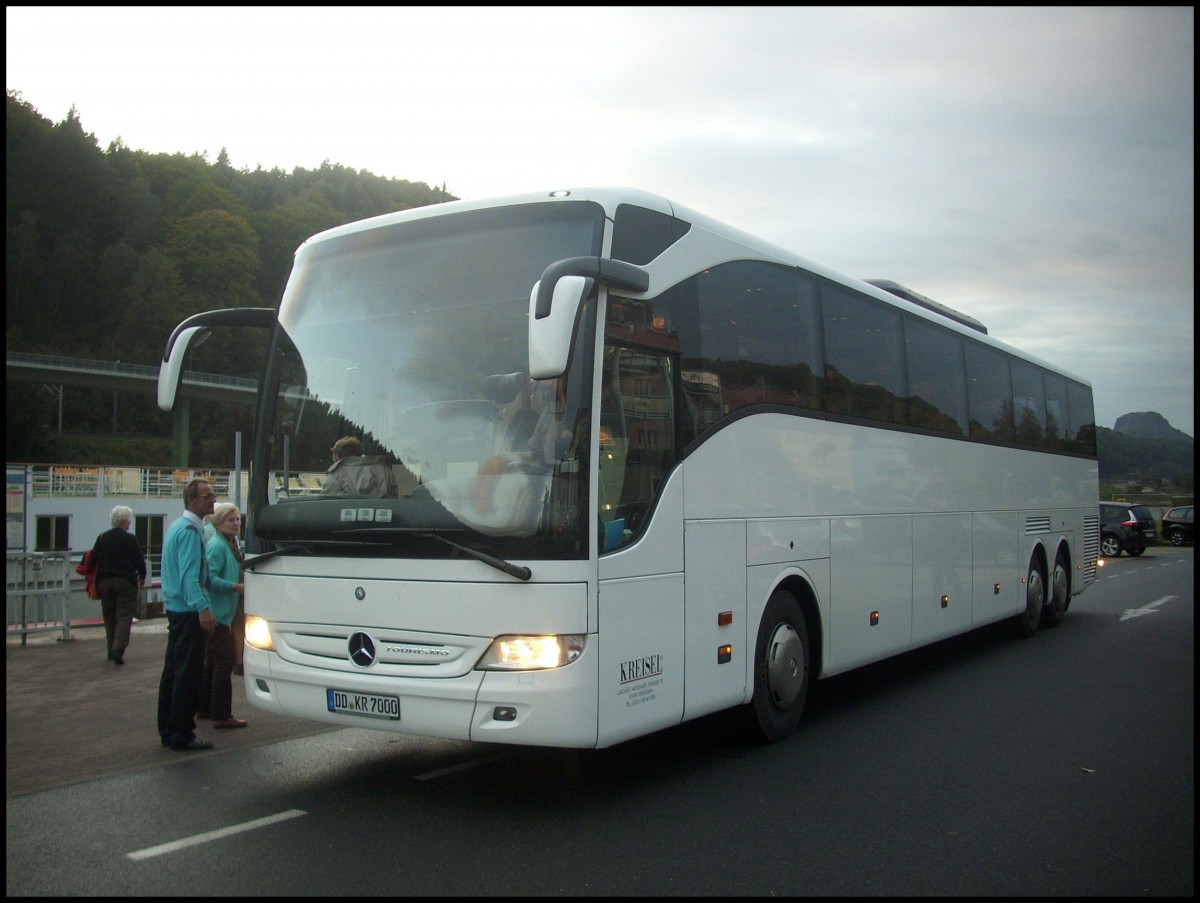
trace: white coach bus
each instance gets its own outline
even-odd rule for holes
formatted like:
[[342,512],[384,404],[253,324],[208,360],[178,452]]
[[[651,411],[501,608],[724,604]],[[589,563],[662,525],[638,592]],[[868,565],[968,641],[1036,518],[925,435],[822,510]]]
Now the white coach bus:
[[[723,709],[740,708],[753,732],[772,742],[795,730],[811,682],[1006,618],[1025,636],[1060,623],[1072,599],[1096,578],[1098,480],[1092,395],[1088,382],[998,342],[975,320],[889,282],[849,279],[659,197],[627,189],[579,189],[410,209],[327,230],[302,244],[278,308],[213,311],[188,318],[171,335],[161,369],[159,403],[170,410],[189,343],[217,326],[268,326],[272,334],[259,395],[248,499],[245,682],[249,702],[264,710],[352,727],[475,741],[582,748],[605,747]],[[352,497],[318,486],[336,439],[359,438],[368,467],[392,476]],[[269,475],[278,471],[303,475],[279,484]]]

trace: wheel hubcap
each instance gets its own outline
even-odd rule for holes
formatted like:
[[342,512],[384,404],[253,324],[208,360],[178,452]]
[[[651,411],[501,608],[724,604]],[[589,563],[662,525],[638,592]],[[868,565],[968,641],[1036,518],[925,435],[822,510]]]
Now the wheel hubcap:
[[1027,613],[1028,617],[1040,616],[1041,609],[1044,603],[1044,587],[1040,572],[1035,569],[1030,571],[1027,583]]
[[1060,562],[1055,565],[1053,577],[1053,603],[1056,609],[1063,610],[1065,606],[1068,590],[1068,583],[1066,569]]
[[804,686],[805,676],[804,650],[799,635],[790,624],[783,623],[776,627],[767,646],[767,680],[769,696],[776,708],[783,709],[790,707]]

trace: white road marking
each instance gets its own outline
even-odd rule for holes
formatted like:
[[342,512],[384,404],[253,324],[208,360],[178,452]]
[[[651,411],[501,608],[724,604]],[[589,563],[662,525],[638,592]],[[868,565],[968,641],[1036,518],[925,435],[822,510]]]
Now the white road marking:
[[1119,620],[1123,621],[1129,619],[1152,613],[1165,603],[1176,598],[1174,595],[1163,597],[1140,608],[1124,610],[1120,616]]
[[304,810],[288,810],[278,814],[189,837],[152,847],[128,853],[127,857],[136,861],[151,858],[247,831],[263,827],[279,822],[306,815]]

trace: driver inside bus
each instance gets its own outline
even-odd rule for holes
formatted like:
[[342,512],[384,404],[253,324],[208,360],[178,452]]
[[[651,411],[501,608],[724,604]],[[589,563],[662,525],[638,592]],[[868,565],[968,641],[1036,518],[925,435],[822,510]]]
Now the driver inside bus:
[[321,491],[322,495],[386,498],[397,498],[399,494],[395,475],[385,455],[364,455],[362,441],[350,435],[336,441],[331,450],[334,462],[324,477]]
[[480,514],[491,510],[496,480],[487,478],[514,472],[545,472],[551,469],[571,442],[572,432],[560,419],[564,403],[564,380],[560,378],[551,380],[536,380],[529,378],[525,387],[530,408],[537,418],[532,434],[518,449],[497,454],[481,464],[478,473],[483,478],[475,481],[474,499],[476,509]]

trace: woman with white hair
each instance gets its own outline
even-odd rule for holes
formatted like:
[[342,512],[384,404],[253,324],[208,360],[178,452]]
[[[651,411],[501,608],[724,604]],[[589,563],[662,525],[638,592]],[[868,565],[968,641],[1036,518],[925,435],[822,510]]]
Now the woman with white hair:
[[98,563],[96,585],[99,592],[106,635],[108,659],[118,665],[124,665],[124,654],[129,643],[132,623],[137,607],[139,589],[147,574],[145,558],[136,538],[129,531],[133,518],[133,510],[127,506],[117,505],[111,510],[110,519],[112,527],[97,537],[93,550]]

